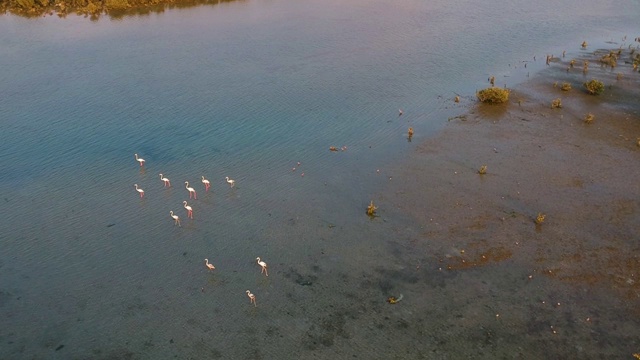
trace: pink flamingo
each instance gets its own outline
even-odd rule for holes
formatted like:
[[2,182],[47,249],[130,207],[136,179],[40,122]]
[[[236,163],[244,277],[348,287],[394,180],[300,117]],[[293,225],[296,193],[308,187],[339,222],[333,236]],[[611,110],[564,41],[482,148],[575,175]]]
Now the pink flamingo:
[[165,188],[166,187],[169,186],[169,187],[171,186],[170,181],[168,178],[164,177],[163,178],[163,174],[159,174],[160,178],[164,183]]
[[183,201],[184,208],[187,210],[187,216],[192,219],[193,219],[192,207],[188,205],[187,206],[187,201]]
[[257,307],[255,295],[250,292],[250,290],[246,290],[247,295],[250,299],[250,303],[253,303],[255,307]]
[[205,259],[205,264],[210,270],[214,270],[215,268],[215,266],[213,264],[209,263],[208,259]]
[[138,189],[138,184],[134,184],[135,189],[139,192],[141,198],[143,198],[144,194],[144,190],[139,188]]
[[170,211],[170,215],[174,220],[174,226],[176,225],[181,226],[179,217],[178,215],[174,215],[173,211]]
[[134,154],[135,158],[139,163],[141,167],[144,165],[145,161],[144,159],[138,157],[138,153]]
[[224,177],[226,178],[226,182],[231,185],[230,186],[230,187],[234,187],[235,183],[235,180],[228,178],[230,177]]
[[193,187],[189,187],[189,182],[187,181],[185,181],[185,188],[189,191],[190,199],[191,199],[193,193],[194,200],[195,199],[197,199],[197,194]]
[[260,257],[257,257],[256,260],[257,260],[257,264],[261,266],[261,273],[265,273],[268,278],[267,264],[263,261],[262,262]]
[[205,186],[205,190],[208,191],[210,187],[210,181],[204,178],[206,177],[202,176],[202,182]]

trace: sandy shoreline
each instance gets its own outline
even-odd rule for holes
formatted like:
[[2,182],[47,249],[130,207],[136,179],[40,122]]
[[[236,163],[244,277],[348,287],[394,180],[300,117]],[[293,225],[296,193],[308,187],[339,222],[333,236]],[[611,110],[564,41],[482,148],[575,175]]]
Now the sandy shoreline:
[[[400,230],[398,244],[407,260],[443,274],[446,280],[438,289],[437,302],[449,302],[457,315],[446,320],[451,328],[480,326],[493,338],[506,343],[483,354],[497,357],[528,353],[532,358],[622,358],[640,352],[640,247],[638,231],[640,227],[640,147],[637,143],[640,136],[640,75],[627,64],[621,64],[614,70],[596,65],[594,53],[589,51],[591,66],[586,76],[580,68],[566,71],[569,59],[562,59],[515,89],[508,105],[490,106],[468,99],[460,104],[469,108],[468,115],[451,120],[441,133],[418,146],[403,165],[391,171],[396,175],[383,194],[393,194],[379,202],[380,209],[389,208],[409,215],[421,228]],[[603,81],[607,88],[601,96],[588,95],[581,84],[593,78]],[[571,82],[573,89],[564,93],[555,83]],[[551,109],[551,99],[562,98],[562,109]],[[595,114],[595,121],[589,125],[583,121],[585,113]],[[534,221],[539,212],[546,214],[545,222],[538,226]],[[476,170],[487,164],[487,173],[481,176]],[[495,326],[486,326],[489,317],[496,317]],[[474,352],[468,349],[457,353],[469,355]],[[445,353],[456,354],[453,347]],[[424,311],[434,311],[425,304]]]

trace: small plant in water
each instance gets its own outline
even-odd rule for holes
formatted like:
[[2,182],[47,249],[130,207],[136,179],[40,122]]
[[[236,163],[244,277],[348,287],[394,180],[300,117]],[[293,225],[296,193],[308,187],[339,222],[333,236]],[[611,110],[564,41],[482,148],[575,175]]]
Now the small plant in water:
[[561,99],[559,98],[552,100],[551,104],[551,108],[562,108],[562,106]]
[[367,208],[367,215],[371,216],[375,216],[376,210],[379,208],[375,206],[372,200],[371,201]]
[[611,53],[604,55],[600,60],[601,63],[612,67],[616,67],[617,63],[617,56],[615,53],[611,52]]
[[572,88],[570,83],[564,82],[561,87],[561,90],[564,91],[570,91]]
[[485,165],[483,165],[479,168],[478,173],[479,174],[483,175],[486,174],[487,168],[487,166]]
[[585,82],[584,85],[588,92],[593,95],[598,95],[604,92],[604,85],[601,81],[594,79],[593,79],[588,82]]
[[594,121],[595,117],[593,114],[589,113],[585,115],[584,122],[588,124],[590,124]]
[[546,215],[542,213],[538,213],[536,219],[535,218],[535,223],[538,225],[540,225],[544,222]]
[[481,102],[488,103],[504,103],[508,101],[509,96],[510,92],[508,89],[504,89],[495,87],[491,87],[479,91],[476,93],[477,97]]

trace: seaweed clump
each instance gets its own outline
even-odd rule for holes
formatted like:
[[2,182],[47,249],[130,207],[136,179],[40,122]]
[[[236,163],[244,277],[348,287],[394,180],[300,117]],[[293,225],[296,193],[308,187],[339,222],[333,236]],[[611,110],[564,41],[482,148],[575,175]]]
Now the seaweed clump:
[[584,85],[590,95],[598,95],[604,92],[604,85],[601,81],[594,79],[593,79],[588,82],[585,82]]
[[495,87],[491,87],[479,91],[476,93],[477,97],[481,102],[486,103],[503,103],[507,102],[509,97],[510,91],[506,89]]

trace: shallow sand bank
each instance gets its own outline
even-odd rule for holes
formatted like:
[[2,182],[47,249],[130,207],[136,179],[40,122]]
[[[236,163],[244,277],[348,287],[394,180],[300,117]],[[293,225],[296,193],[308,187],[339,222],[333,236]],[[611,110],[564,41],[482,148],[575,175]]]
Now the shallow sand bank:
[[[417,273],[445,280],[429,292],[416,287],[413,295],[423,299],[421,310],[442,318],[451,336],[465,336],[465,332],[485,337],[476,349],[461,349],[454,344],[437,347],[446,354],[492,356],[528,355],[532,358],[624,358],[640,351],[640,241],[640,158],[640,74],[628,64],[621,64],[613,70],[595,63],[602,53],[584,53],[591,63],[588,73],[584,74],[581,67],[566,72],[569,59],[562,59],[515,89],[507,105],[484,105],[468,97],[459,105],[468,107],[467,114],[451,120],[442,132],[416,147],[405,163],[390,171],[393,175],[379,209],[404,213],[419,223],[419,228],[399,230],[395,246],[403,252],[399,257],[414,265]],[[594,78],[603,81],[607,87],[603,95],[588,95],[581,83]],[[563,108],[551,109],[551,100],[562,98]],[[562,82],[571,82],[572,90],[567,92],[560,90]],[[592,124],[583,122],[587,112],[596,115]],[[545,221],[539,225],[534,222],[538,213],[546,214]],[[432,303],[448,303],[447,309],[433,309]],[[487,174],[479,175],[478,168],[487,165]]]

